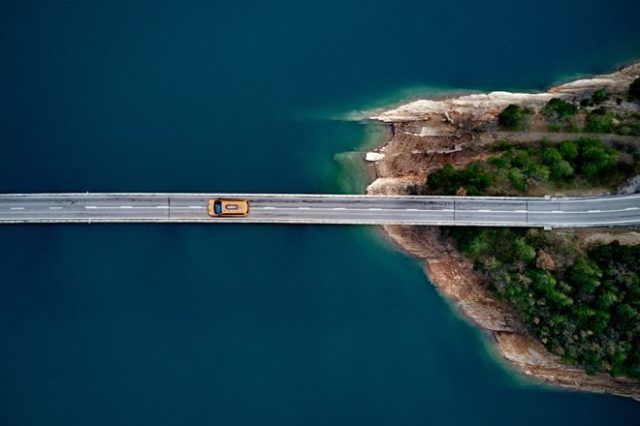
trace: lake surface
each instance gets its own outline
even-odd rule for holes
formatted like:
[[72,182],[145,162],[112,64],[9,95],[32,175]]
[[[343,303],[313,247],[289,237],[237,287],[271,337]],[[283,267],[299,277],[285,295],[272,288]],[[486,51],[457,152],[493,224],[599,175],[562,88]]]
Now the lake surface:
[[[72,226],[4,226],[0,228],[0,423],[4,425],[187,425],[328,425],[513,425],[628,425],[640,423],[640,404],[622,398],[562,391],[525,384],[494,359],[483,336],[459,318],[427,282],[418,264],[392,249],[373,228],[329,226],[76,225]],[[604,71],[640,55],[637,1],[514,1],[419,1],[217,2],[195,1],[59,1],[3,1],[0,5],[0,191],[163,191],[332,192],[349,187],[334,154],[356,149],[372,132],[364,125],[334,119],[348,113],[440,88],[537,90],[569,76]]]

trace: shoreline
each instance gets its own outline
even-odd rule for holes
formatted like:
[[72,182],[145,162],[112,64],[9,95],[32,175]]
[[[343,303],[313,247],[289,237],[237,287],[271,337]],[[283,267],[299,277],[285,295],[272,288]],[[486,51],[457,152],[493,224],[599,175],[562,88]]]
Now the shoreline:
[[[498,113],[509,104],[514,103],[533,108],[540,108],[550,99],[556,97],[573,100],[604,86],[612,93],[618,93],[640,74],[640,62],[632,62],[610,73],[566,81],[538,93],[517,93],[496,91],[488,93],[454,93],[434,99],[420,99],[399,104],[381,112],[377,109],[368,116],[367,121],[388,126],[390,130],[387,137],[367,153],[367,168],[375,169],[375,178],[371,180],[365,191],[370,194],[400,195],[415,194],[430,171],[446,163],[461,166],[487,156],[487,148],[498,139],[495,124]],[[457,312],[490,337],[491,348],[504,362],[507,368],[536,382],[569,389],[629,397],[640,401],[640,382],[622,377],[615,378],[605,373],[587,375],[581,367],[563,364],[559,356],[551,353],[525,330],[508,307],[494,297],[480,284],[481,280],[470,261],[461,254],[442,235],[439,227],[419,227],[390,225],[380,227],[387,239],[403,252],[419,260],[428,279],[440,294],[452,304]],[[625,241],[623,237],[605,228],[593,231],[602,233],[607,238]]]

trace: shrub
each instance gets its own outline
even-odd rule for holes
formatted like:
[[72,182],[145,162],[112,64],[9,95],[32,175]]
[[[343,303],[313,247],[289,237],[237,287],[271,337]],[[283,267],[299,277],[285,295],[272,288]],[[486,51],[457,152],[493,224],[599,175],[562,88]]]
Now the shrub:
[[613,129],[613,114],[608,112],[603,108],[600,108],[588,113],[585,120],[585,126],[584,130],[588,132],[595,133],[610,133]]
[[504,128],[510,130],[518,130],[522,128],[522,124],[525,112],[520,106],[513,104],[509,104],[504,110],[499,113],[498,119],[499,125]]
[[599,104],[606,101],[610,98],[609,94],[606,89],[602,88],[601,89],[597,89],[593,94],[591,98],[592,102],[595,104]]
[[555,120],[565,120],[576,114],[578,110],[578,107],[572,103],[563,100],[559,98],[553,98],[547,102],[542,111],[545,116],[550,119]]
[[629,88],[629,95],[633,98],[640,100],[640,77],[637,77],[631,84]]

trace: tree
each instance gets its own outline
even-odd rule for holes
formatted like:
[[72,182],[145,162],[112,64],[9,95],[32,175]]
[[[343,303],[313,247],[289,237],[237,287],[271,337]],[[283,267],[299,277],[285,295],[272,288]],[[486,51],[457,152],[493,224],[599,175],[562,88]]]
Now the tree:
[[508,130],[518,130],[522,128],[522,124],[524,116],[524,110],[520,106],[513,104],[509,104],[498,116],[498,121],[500,126]]
[[543,160],[545,164],[551,167],[563,160],[563,157],[559,150],[555,148],[545,148],[543,152]]
[[528,275],[531,279],[533,288],[541,294],[546,298],[555,288],[557,281],[549,271],[537,270],[531,270]]
[[483,166],[479,162],[475,162],[468,165],[465,169],[461,171],[460,176],[461,184],[466,188],[468,195],[479,195],[492,184],[492,180],[491,176],[484,172]]
[[550,172],[549,168],[543,165],[535,163],[530,163],[525,171],[530,181],[541,183],[548,180],[550,176]]
[[631,84],[629,88],[629,95],[633,98],[640,100],[640,77],[637,77]]
[[616,165],[618,161],[618,152],[614,149],[605,145],[599,139],[593,139],[583,138],[579,140],[582,160],[582,171],[589,180],[596,180],[599,176],[601,174]]
[[602,273],[596,264],[589,260],[581,256],[575,263],[570,272],[570,276],[576,287],[581,289],[584,293],[589,294],[593,293],[598,286],[600,286],[600,278],[602,277]]
[[560,179],[572,177],[574,173],[574,170],[570,163],[566,160],[562,160],[551,167],[551,174],[554,179]]
[[457,172],[453,166],[448,162],[444,167],[428,175],[427,180],[427,186],[431,191],[438,192],[450,193],[449,189],[453,188],[454,192],[457,188]]
[[514,246],[515,254],[518,259],[526,263],[530,263],[535,259],[536,255],[536,251],[532,246],[528,245],[524,237],[520,237],[515,239]]
[[573,141],[564,141],[559,145],[559,150],[565,160],[574,161],[578,156],[579,152],[577,143]]
[[509,172],[508,177],[510,182],[515,189],[522,192],[526,190],[526,186],[524,174],[517,168],[512,168]]
[[554,289],[547,293],[547,297],[553,302],[557,305],[561,307],[567,307],[573,305],[573,300],[568,296],[562,292]]

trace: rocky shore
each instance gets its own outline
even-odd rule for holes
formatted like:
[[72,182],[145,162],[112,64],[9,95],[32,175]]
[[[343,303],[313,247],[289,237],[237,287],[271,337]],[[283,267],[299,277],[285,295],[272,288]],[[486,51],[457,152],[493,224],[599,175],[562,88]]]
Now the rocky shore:
[[[640,113],[639,105],[630,102],[623,96],[633,79],[640,75],[640,63],[635,63],[612,73],[566,83],[550,88],[547,92],[533,94],[500,92],[467,95],[433,100],[419,100],[373,115],[370,119],[387,124],[391,130],[389,138],[380,146],[367,155],[377,177],[367,188],[369,194],[420,194],[429,172],[449,162],[458,166],[489,156],[491,145],[506,137],[517,136],[521,142],[526,142],[522,137],[538,140],[545,136],[553,138],[576,138],[575,134],[549,133],[533,124],[527,133],[510,135],[497,129],[497,114],[510,103],[536,110],[540,110],[549,99],[558,97],[573,101],[591,95],[596,89],[605,88],[617,101],[613,107]],[[551,384],[580,390],[621,395],[640,400],[640,382],[622,377],[614,378],[607,374],[588,375],[578,366],[566,365],[527,332],[510,311],[509,307],[498,301],[481,285],[481,277],[473,268],[471,261],[460,254],[436,227],[384,226],[384,231],[401,249],[423,261],[425,272],[441,294],[450,299],[461,313],[492,336],[498,351],[511,366],[532,378]],[[638,244],[638,230],[622,229],[574,231],[583,236],[584,245],[616,240],[623,244]],[[640,137],[613,135],[598,135],[602,140],[640,144]]]

